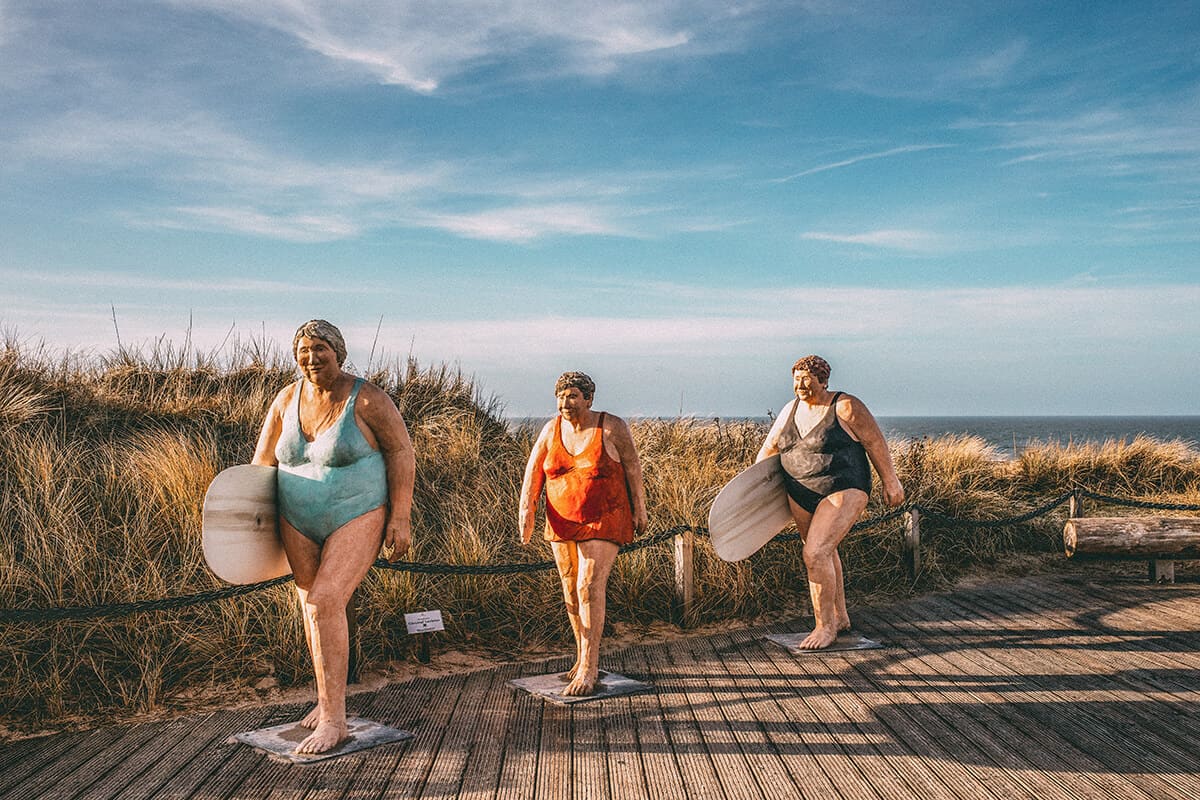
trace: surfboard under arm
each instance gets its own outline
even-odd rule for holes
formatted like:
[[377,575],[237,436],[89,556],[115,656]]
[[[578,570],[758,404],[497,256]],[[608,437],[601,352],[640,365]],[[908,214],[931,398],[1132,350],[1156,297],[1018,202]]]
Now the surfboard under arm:
[[740,561],[752,555],[793,521],[784,484],[784,475],[778,454],[746,468],[731,480],[718,494],[710,510],[708,521],[710,537],[717,554],[725,561]]

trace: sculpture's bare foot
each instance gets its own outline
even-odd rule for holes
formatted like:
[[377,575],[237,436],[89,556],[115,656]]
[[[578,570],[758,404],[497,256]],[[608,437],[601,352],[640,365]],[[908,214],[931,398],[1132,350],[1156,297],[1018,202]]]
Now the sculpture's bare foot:
[[851,622],[848,616],[838,620],[837,629],[839,633],[845,632],[851,630]]
[[818,626],[803,640],[798,645],[799,649],[813,650],[828,648],[836,639],[837,635],[837,631],[823,626]]
[[568,696],[577,697],[590,695],[594,693],[597,680],[597,674],[593,670],[590,674],[581,670],[562,692],[562,696]]
[[565,681],[572,682],[579,673],[580,667],[580,663],[578,660],[568,671],[560,674],[559,677]]
[[337,723],[329,721],[323,721],[318,724],[313,733],[299,743],[295,749],[296,754],[316,754],[323,753],[335,748],[348,738],[348,729],[345,723]]
[[320,721],[320,707],[319,704],[312,708],[309,713],[298,723],[301,727],[312,730],[316,729]]

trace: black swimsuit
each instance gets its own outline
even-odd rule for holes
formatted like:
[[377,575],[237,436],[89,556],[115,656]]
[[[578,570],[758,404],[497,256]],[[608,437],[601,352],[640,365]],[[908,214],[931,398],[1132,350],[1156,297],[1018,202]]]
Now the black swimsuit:
[[842,392],[838,392],[833,397],[824,416],[806,435],[801,436],[795,421],[795,415],[800,399],[793,406],[790,423],[784,426],[778,441],[787,493],[795,502],[810,513],[814,512],[822,499],[835,492],[851,488],[859,489],[869,494],[871,485],[871,472],[865,449],[846,432],[837,417],[836,404]]

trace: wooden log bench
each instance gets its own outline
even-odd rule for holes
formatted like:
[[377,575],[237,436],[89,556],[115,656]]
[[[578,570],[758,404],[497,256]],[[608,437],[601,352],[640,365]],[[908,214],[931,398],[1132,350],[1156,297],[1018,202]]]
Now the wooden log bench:
[[1146,560],[1149,564],[1150,580],[1159,583],[1174,583],[1174,563],[1178,560],[1200,559],[1200,518],[1147,517],[1084,517],[1068,519],[1064,527],[1063,538],[1065,554],[1070,557]]

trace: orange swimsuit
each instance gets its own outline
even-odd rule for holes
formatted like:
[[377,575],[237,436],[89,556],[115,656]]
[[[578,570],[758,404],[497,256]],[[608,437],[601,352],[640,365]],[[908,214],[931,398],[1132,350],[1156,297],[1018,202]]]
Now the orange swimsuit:
[[623,545],[633,541],[632,509],[623,465],[606,453],[603,440],[603,426],[605,414],[601,413],[597,429],[579,456],[572,455],[563,444],[561,433],[562,416],[556,417],[553,436],[542,464],[547,500],[547,517],[544,538],[549,541],[573,541],[600,539]]

